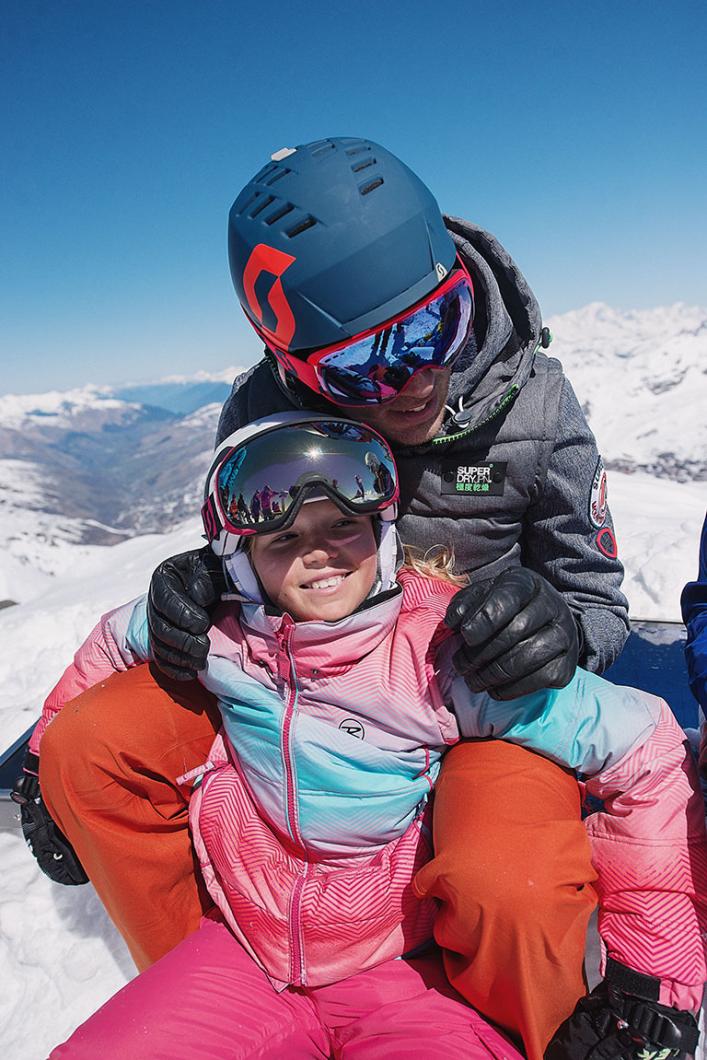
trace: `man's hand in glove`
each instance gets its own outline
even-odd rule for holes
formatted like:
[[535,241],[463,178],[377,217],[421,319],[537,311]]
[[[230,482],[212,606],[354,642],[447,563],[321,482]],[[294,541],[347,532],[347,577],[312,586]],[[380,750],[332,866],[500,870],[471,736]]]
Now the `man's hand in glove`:
[[38,773],[39,759],[29,752],[25,759],[23,771],[14,784],[11,797],[20,807],[21,824],[24,837],[42,872],[55,882],[66,885],[80,885],[88,882],[88,878],[73,848],[51,817],[41,795]]
[[659,981],[614,964],[622,974],[636,979],[640,990],[640,980],[653,985],[653,1000],[626,992],[610,980],[601,982],[589,996],[581,999],[572,1014],[560,1027],[546,1049],[545,1060],[666,1060],[694,1054],[698,1041],[698,1027],[695,1017],[690,1013],[658,1004]]
[[153,574],[148,595],[147,616],[151,647],[155,663],[162,671],[173,679],[186,681],[194,678],[197,672],[205,667],[209,646],[207,631],[211,624],[210,613],[227,589],[221,561],[208,546],[201,549],[182,553],[161,563]]
[[568,684],[576,669],[579,651],[579,634],[575,619],[563,596],[538,574],[526,568],[510,568],[494,579],[477,582],[459,591],[448,606],[445,622],[460,633],[465,645],[454,656],[455,669],[463,676],[473,692],[487,691],[495,699],[508,700],[545,688],[561,688]]

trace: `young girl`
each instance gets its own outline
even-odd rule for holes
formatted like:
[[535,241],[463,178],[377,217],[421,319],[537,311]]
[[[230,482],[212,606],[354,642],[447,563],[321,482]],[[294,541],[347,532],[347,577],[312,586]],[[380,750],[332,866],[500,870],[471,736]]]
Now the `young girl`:
[[[524,745],[585,776],[587,792],[605,803],[588,823],[595,854],[608,987],[588,1000],[560,1033],[556,1056],[587,1055],[592,1041],[625,1031],[648,1055],[693,1050],[705,968],[695,880],[704,880],[705,843],[700,801],[681,731],[661,700],[578,671],[570,685],[504,703],[470,691],[450,664],[459,642],[443,621],[456,584],[401,563],[394,521],[398,495],[395,463],[384,439],[359,424],[295,413],[256,422],[225,440],[208,475],[203,516],[208,540],[225,565],[235,591],[216,614],[203,684],[217,696],[224,724],[206,763],[178,782],[194,781],[190,818],[195,849],[216,911],[199,930],[122,990],[52,1056],[406,1057],[519,1056],[514,1047],[447,986],[437,952],[427,952],[437,907],[416,875],[430,858],[430,799],[444,750],[461,736],[500,737]],[[105,616],[64,676],[70,694],[149,657],[144,598]],[[266,484],[279,503],[246,510]]]

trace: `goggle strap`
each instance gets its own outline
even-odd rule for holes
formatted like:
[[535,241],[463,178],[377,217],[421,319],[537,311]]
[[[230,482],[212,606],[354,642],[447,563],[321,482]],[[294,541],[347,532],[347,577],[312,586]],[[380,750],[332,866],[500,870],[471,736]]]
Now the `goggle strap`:
[[[318,490],[324,494],[345,514],[352,515],[379,514],[381,508],[371,504],[365,506],[352,504],[325,480],[318,479],[302,485],[285,512],[270,521],[242,527],[237,527],[229,523],[225,528],[228,532],[241,536],[253,536],[257,534],[276,532],[287,529],[292,525],[308,495]],[[212,507],[203,518],[213,517],[213,500],[209,496]],[[379,502],[387,507],[393,504],[392,500],[387,502]]]
[[201,511],[202,521],[210,542],[217,540],[222,530],[224,529],[219,518],[214,501],[213,495],[209,494],[202,506]]

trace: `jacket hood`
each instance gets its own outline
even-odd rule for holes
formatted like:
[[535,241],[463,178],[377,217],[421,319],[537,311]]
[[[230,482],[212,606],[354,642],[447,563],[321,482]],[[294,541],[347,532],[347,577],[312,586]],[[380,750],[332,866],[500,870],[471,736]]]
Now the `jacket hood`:
[[334,622],[312,621],[295,622],[287,615],[273,615],[265,606],[248,603],[242,603],[240,622],[253,660],[272,665],[277,657],[278,643],[289,629],[290,649],[297,662],[297,670],[304,676],[322,676],[345,671],[372,651],[394,628],[402,606],[402,588],[397,584],[395,589],[385,594],[369,607]]
[[539,305],[527,282],[509,254],[492,234],[464,219],[446,216],[445,223],[474,282],[476,310],[473,339],[452,370],[448,400],[450,415],[443,426],[442,436],[451,436],[479,425],[513,397],[528,379],[541,336],[542,324]]
[[[275,614],[263,604],[241,601],[238,609],[228,605],[216,612],[209,634],[212,654],[230,656],[233,643],[245,639],[250,656],[256,662],[273,670],[286,637],[301,676],[331,676],[346,671],[375,649],[393,630],[402,612],[412,612],[422,620],[423,612],[438,611],[440,620],[452,596],[458,591],[458,587],[445,580],[422,575],[408,568],[402,568],[398,573],[394,587],[352,614],[334,622],[316,621],[294,621],[289,615]],[[441,637],[453,636],[445,627]]]

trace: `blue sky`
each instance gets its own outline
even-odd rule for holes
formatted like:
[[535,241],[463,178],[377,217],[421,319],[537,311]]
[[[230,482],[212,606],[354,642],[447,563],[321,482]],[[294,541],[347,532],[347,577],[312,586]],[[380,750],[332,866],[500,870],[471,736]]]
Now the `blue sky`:
[[329,135],[364,136],[381,142],[411,165],[430,186],[444,210],[464,215],[489,228],[503,241],[533,285],[546,316],[601,299],[622,309],[675,302],[707,303],[707,140],[705,136],[707,7],[702,1],[527,2],[452,0],[437,4],[405,0],[247,4],[217,0],[5,1],[0,49],[0,95],[5,105],[0,136],[0,293],[1,393],[150,378],[254,361],[260,352],[232,293],[226,259],[225,225],[230,202],[274,150]]

